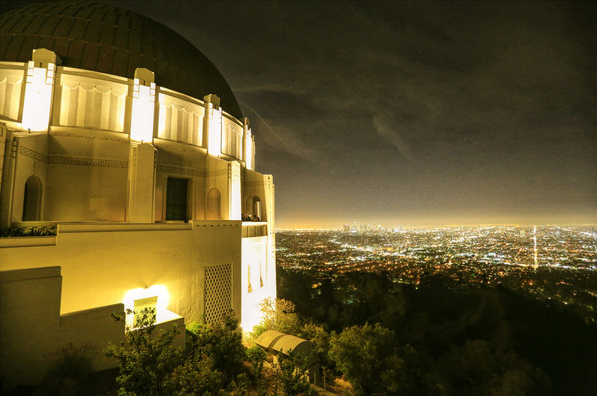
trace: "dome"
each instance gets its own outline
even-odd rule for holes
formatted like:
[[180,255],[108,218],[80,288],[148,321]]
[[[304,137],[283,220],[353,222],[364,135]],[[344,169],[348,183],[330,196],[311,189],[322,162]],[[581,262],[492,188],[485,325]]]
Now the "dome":
[[31,60],[32,49],[44,48],[54,51],[62,60],[62,66],[78,68],[133,78],[135,69],[141,67],[151,70],[155,73],[157,85],[201,99],[209,93],[220,96],[222,109],[237,118],[242,118],[242,112],[228,84],[211,61],[188,41],[172,30],[156,21],[133,12],[101,3],[91,3],[83,1],[62,1],[31,4],[5,12],[0,16],[0,61],[25,62]]

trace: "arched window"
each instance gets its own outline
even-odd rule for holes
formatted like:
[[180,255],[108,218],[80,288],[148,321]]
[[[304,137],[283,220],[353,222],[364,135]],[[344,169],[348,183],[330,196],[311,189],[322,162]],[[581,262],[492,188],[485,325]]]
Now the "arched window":
[[41,205],[42,187],[41,182],[38,177],[30,176],[27,180],[25,184],[23,206],[22,221],[37,221],[41,220]]
[[259,220],[263,219],[262,218],[261,213],[261,202],[259,198],[258,197],[254,197],[253,202],[253,215]]
[[253,220],[262,220],[261,211],[261,202],[259,197],[252,195],[247,198],[245,206],[245,213]]
[[208,192],[207,203],[207,207],[206,220],[220,220],[221,216],[220,206],[221,198],[220,193],[217,188],[213,188]]

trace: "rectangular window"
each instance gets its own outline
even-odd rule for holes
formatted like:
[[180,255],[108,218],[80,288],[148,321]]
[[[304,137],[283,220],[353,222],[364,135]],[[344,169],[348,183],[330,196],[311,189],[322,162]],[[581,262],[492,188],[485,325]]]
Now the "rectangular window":
[[187,187],[188,179],[173,178],[169,177],[167,180],[166,212],[166,220],[178,220],[187,221]]

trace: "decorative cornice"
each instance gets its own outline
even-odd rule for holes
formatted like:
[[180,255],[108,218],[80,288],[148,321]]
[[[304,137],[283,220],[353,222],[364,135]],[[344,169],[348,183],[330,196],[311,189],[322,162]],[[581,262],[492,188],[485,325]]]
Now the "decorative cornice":
[[58,157],[49,157],[49,163],[52,164],[66,165],[89,166],[109,167],[116,168],[128,168],[128,161],[115,160],[107,159],[96,159],[80,158]]
[[48,162],[48,156],[33,150],[21,145],[19,148],[19,154],[20,154],[33,159],[41,162],[46,163]]
[[190,168],[186,168],[169,165],[157,164],[157,171],[165,173],[176,174],[187,176],[205,177],[207,173],[203,170]]
[[224,169],[222,169],[208,172],[208,176],[210,177],[221,176],[228,176],[228,168]]
[[33,159],[43,163],[63,165],[90,166],[121,168],[128,168],[128,161],[115,160],[109,159],[98,159],[80,158],[60,157],[48,156],[28,148],[21,145],[19,148],[19,154]]

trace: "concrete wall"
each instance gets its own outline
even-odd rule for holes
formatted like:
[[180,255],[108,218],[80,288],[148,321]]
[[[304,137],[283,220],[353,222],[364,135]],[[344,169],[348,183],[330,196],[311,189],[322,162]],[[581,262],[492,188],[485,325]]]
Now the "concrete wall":
[[0,271],[0,312],[1,316],[0,327],[1,375],[5,382],[5,387],[20,383],[31,384],[40,382],[52,365],[53,353],[71,343],[77,348],[86,343],[96,350],[97,356],[93,363],[93,368],[99,370],[115,366],[116,362],[105,357],[104,349],[109,342],[118,344],[124,339],[124,325],[113,321],[110,317],[111,313],[123,314],[123,304],[113,304],[81,312],[75,312],[65,316],[60,316],[61,292],[62,279],[59,267],[41,267],[42,268],[6,271]]
[[[0,247],[0,270],[61,266],[63,279],[61,314],[122,302],[126,294],[131,289],[148,288],[154,285],[164,285],[170,294],[169,310],[186,318],[186,322],[199,321],[203,313],[204,268],[209,265],[232,264],[232,308],[240,314],[241,308],[240,280],[241,262],[241,221],[199,221],[192,224],[104,225],[60,225],[55,246]],[[2,242],[16,244],[20,238],[4,238]]]

